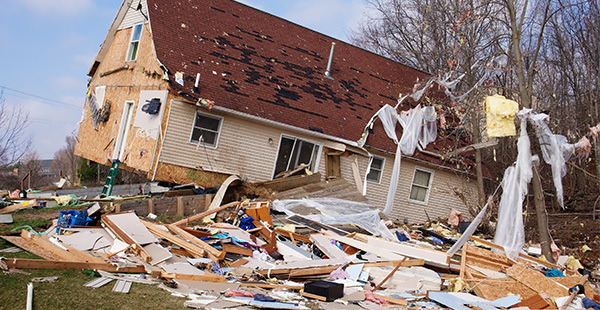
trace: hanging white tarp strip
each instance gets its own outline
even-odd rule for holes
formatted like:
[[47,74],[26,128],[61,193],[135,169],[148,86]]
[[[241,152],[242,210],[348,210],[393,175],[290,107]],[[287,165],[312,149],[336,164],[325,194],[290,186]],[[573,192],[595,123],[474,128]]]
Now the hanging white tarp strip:
[[517,161],[514,165],[506,169],[502,182],[503,192],[500,202],[498,212],[498,220],[494,242],[495,243],[504,247],[506,255],[512,259],[516,259],[525,242],[522,209],[523,201],[528,192],[528,184],[531,180],[533,175],[532,168],[532,158],[529,139],[526,126],[528,117],[532,111],[528,109],[524,109],[516,115],[521,119],[521,130],[517,145],[518,151]]

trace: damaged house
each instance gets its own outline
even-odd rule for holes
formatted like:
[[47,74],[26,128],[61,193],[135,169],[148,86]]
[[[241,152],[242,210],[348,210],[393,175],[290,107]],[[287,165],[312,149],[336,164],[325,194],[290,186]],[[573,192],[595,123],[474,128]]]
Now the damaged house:
[[[412,93],[415,83],[428,80],[429,74],[327,36],[240,3],[228,0],[178,1],[154,0],[124,0],[88,74],[91,78],[76,148],[76,155],[107,165],[116,159],[129,168],[145,172],[150,179],[179,183],[193,182],[203,186],[217,186],[230,175],[237,175],[249,182],[268,181],[281,173],[303,164],[324,179],[343,178],[365,194],[372,205],[381,208],[385,205],[397,146],[387,137],[381,122],[376,121],[364,146],[358,144],[370,119],[385,105],[396,106],[399,95]],[[418,102],[445,111],[446,125],[438,124],[437,140],[411,156],[403,156],[398,185],[390,218],[415,222],[425,221],[428,217],[447,216],[452,208],[468,216],[467,204],[476,205],[476,186],[472,178],[474,160],[467,156],[455,161],[444,160],[440,154],[470,144],[464,132],[455,130],[459,121],[455,113],[445,107],[449,100],[435,86]],[[398,108],[398,113],[414,108],[418,103],[407,99]],[[403,129],[396,129],[399,138]]]

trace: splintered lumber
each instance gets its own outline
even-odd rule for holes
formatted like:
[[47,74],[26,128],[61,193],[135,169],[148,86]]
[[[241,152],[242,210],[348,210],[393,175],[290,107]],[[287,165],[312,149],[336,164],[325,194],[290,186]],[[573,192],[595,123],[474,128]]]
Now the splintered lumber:
[[59,247],[48,240],[43,239],[34,233],[22,229],[21,236],[25,241],[35,244],[44,250],[50,252],[60,258],[60,260],[78,262],[86,262],[84,259],[64,249]]
[[143,265],[127,267],[118,267],[109,263],[98,263],[82,262],[47,260],[13,258],[8,258],[3,260],[9,268],[28,269],[53,269],[57,270],[74,269],[86,269],[101,270],[111,272],[134,273],[145,273],[146,271]]
[[144,250],[142,246],[135,241],[131,236],[124,231],[107,216],[102,214],[101,219],[103,224],[111,231],[121,240],[126,243],[130,245],[133,249],[144,261],[148,262],[152,262],[152,257]]
[[[549,268],[555,268],[560,269],[560,266],[548,262],[529,255],[523,253],[519,253],[519,257],[526,261],[533,262],[538,264],[543,265]],[[475,236],[471,236],[470,239],[490,247],[504,251],[504,248],[501,246],[492,242],[479,238]],[[566,272],[568,276],[572,275],[576,275],[576,271],[568,270],[567,268]]]
[[262,222],[258,221],[253,221],[253,223],[256,227],[257,228],[261,228],[257,231],[265,240],[266,242],[267,243],[261,246],[263,248],[270,254],[276,251],[277,251],[277,242],[275,231],[272,231],[262,224]]
[[303,291],[299,294],[304,297],[305,297],[322,301],[327,301],[327,298],[323,296],[318,295],[309,293]]
[[291,239],[295,244],[299,241],[300,241],[304,243],[312,244],[313,243],[311,239],[303,235],[286,230],[280,227],[275,227],[275,229],[274,229],[276,233],[287,237]]
[[[288,275],[291,277],[300,277],[307,276],[328,274],[340,267],[349,263],[349,261],[345,259],[322,259],[324,260],[308,261],[298,261],[283,265],[277,265],[270,269],[258,270],[254,271],[264,276],[283,275]],[[418,260],[408,260],[401,262],[398,261],[394,262],[366,263],[360,262],[364,267],[387,266],[392,266],[399,265],[403,267],[418,266],[423,266],[423,259]]]
[[212,209],[210,209],[206,211],[201,213],[176,222],[172,223],[172,225],[180,226],[194,221],[203,219],[205,217],[226,209],[231,207],[235,207],[242,203],[239,201],[235,201],[237,202],[232,202],[224,205],[218,208]]
[[374,246],[351,238],[339,236],[326,236],[330,239],[336,240],[342,243],[349,245],[353,247],[373,254],[388,260],[393,261],[401,261],[404,257],[388,250],[385,248]]
[[424,259],[426,263],[430,263],[437,266],[442,266],[447,267],[450,262],[450,256],[444,252],[420,248],[406,244],[401,243],[392,241],[385,240],[380,238],[372,237],[368,237],[367,244],[373,246],[377,248],[384,248],[395,253],[412,258],[419,259]]
[[552,278],[547,277],[539,271],[528,268],[526,264],[520,262],[506,270],[506,274],[521,283],[529,287],[538,293],[545,293],[553,297],[563,297],[569,295],[567,288],[552,280]]
[[148,229],[151,232],[157,236],[166,240],[184,249],[192,255],[197,258],[201,258],[205,256],[209,256],[213,261],[218,262],[218,259],[211,255],[205,250],[191,243],[186,241],[179,237],[161,229],[150,222],[142,221],[142,222]]
[[31,200],[27,201],[21,203],[5,207],[1,209],[0,210],[0,214],[13,212],[19,210],[31,208],[38,205],[38,203],[36,199]]
[[310,234],[310,240],[314,242],[312,243],[317,246],[327,257],[335,259],[336,258],[343,258],[349,256],[336,246],[332,244],[330,239],[326,236],[321,234]]
[[405,306],[409,305],[408,304],[408,302],[406,300],[392,297],[379,294],[372,294],[377,298],[382,299],[386,301],[391,304],[395,304]]
[[[61,242],[61,246],[67,249],[67,251],[81,258],[83,261],[88,262],[101,263],[105,263],[105,261],[99,258],[85,252],[81,251],[78,250],[66,244],[62,243]],[[45,240],[49,242],[50,242],[50,237],[46,235],[41,235],[40,237]]]
[[212,255],[218,259],[223,259],[225,253],[216,249],[207,243],[203,241],[189,233],[183,230],[179,227],[173,224],[165,225],[169,230],[185,240],[197,246],[202,248]]
[[235,244],[224,243],[222,246],[224,252],[229,253],[237,254],[245,256],[252,256],[253,254],[253,250],[248,248],[243,247],[234,245]]
[[378,290],[386,282],[402,265],[407,258],[406,256],[401,262],[397,264],[391,272],[378,284],[377,285],[373,290],[374,291]]
[[27,240],[19,236],[3,236],[2,238],[15,245],[27,251],[45,259],[50,260],[58,260],[63,259],[56,255],[33,243],[28,242]]

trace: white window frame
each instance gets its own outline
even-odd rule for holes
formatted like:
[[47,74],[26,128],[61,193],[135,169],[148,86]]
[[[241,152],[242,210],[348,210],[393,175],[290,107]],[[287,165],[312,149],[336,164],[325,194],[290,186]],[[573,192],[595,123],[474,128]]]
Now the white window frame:
[[[136,61],[138,54],[139,56],[140,46],[141,40],[143,32],[143,27],[144,23],[138,23],[134,25],[133,25],[131,29],[130,39],[129,41],[128,48],[126,56],[126,61],[129,62]],[[138,40],[134,40],[134,37],[135,31],[138,26],[141,27],[140,30],[140,34]],[[135,57],[132,57],[133,50],[132,47],[135,44],[133,43],[137,43],[137,48],[135,51]]]
[[[195,114],[192,122],[192,126],[189,138],[189,143],[195,145],[200,145],[207,148],[216,149],[218,145],[220,138],[224,119],[223,117],[202,112],[197,110]],[[193,134],[195,129],[197,128],[196,123],[197,115],[201,115],[205,117],[210,118],[217,119],[219,122],[218,129],[216,132],[216,136],[215,140],[214,145],[205,143],[201,141],[192,140]],[[197,127],[210,131],[214,130],[204,128],[199,126]]]
[[[434,171],[432,170],[420,167],[415,167],[413,174],[413,177],[411,183],[410,189],[408,195],[408,201],[415,203],[422,204],[428,204],[428,202],[430,195],[432,187],[434,176]],[[422,185],[414,184],[417,171],[425,172],[430,174],[429,183],[427,187],[427,191],[426,193],[425,200],[423,201],[412,199],[410,198],[414,186],[424,188]]]
[[382,179],[383,172],[384,172],[386,158],[377,156],[371,156],[373,157],[373,161],[376,159],[378,159],[382,161],[381,166],[378,177],[378,180],[372,180],[368,178],[368,176],[373,168],[372,163],[369,170],[367,173],[367,181],[370,182],[378,184],[380,184]]
[[277,162],[281,148],[281,143],[283,138],[294,139],[295,141],[299,139],[313,144],[318,147],[318,151],[315,157],[315,160],[312,172],[315,173],[319,172],[320,159],[322,155],[323,149],[323,144],[319,142],[312,140],[291,135],[287,134],[281,134],[280,136],[279,143],[275,159],[271,176],[274,177],[277,166]]

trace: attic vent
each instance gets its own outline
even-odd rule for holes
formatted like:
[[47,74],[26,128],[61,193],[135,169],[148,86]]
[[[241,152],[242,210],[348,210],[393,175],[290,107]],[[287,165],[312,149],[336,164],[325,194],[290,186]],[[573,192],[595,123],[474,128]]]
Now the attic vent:
[[327,78],[333,79],[331,75],[331,66],[332,64],[335,47],[335,42],[332,42],[329,58],[326,70],[324,76]]

